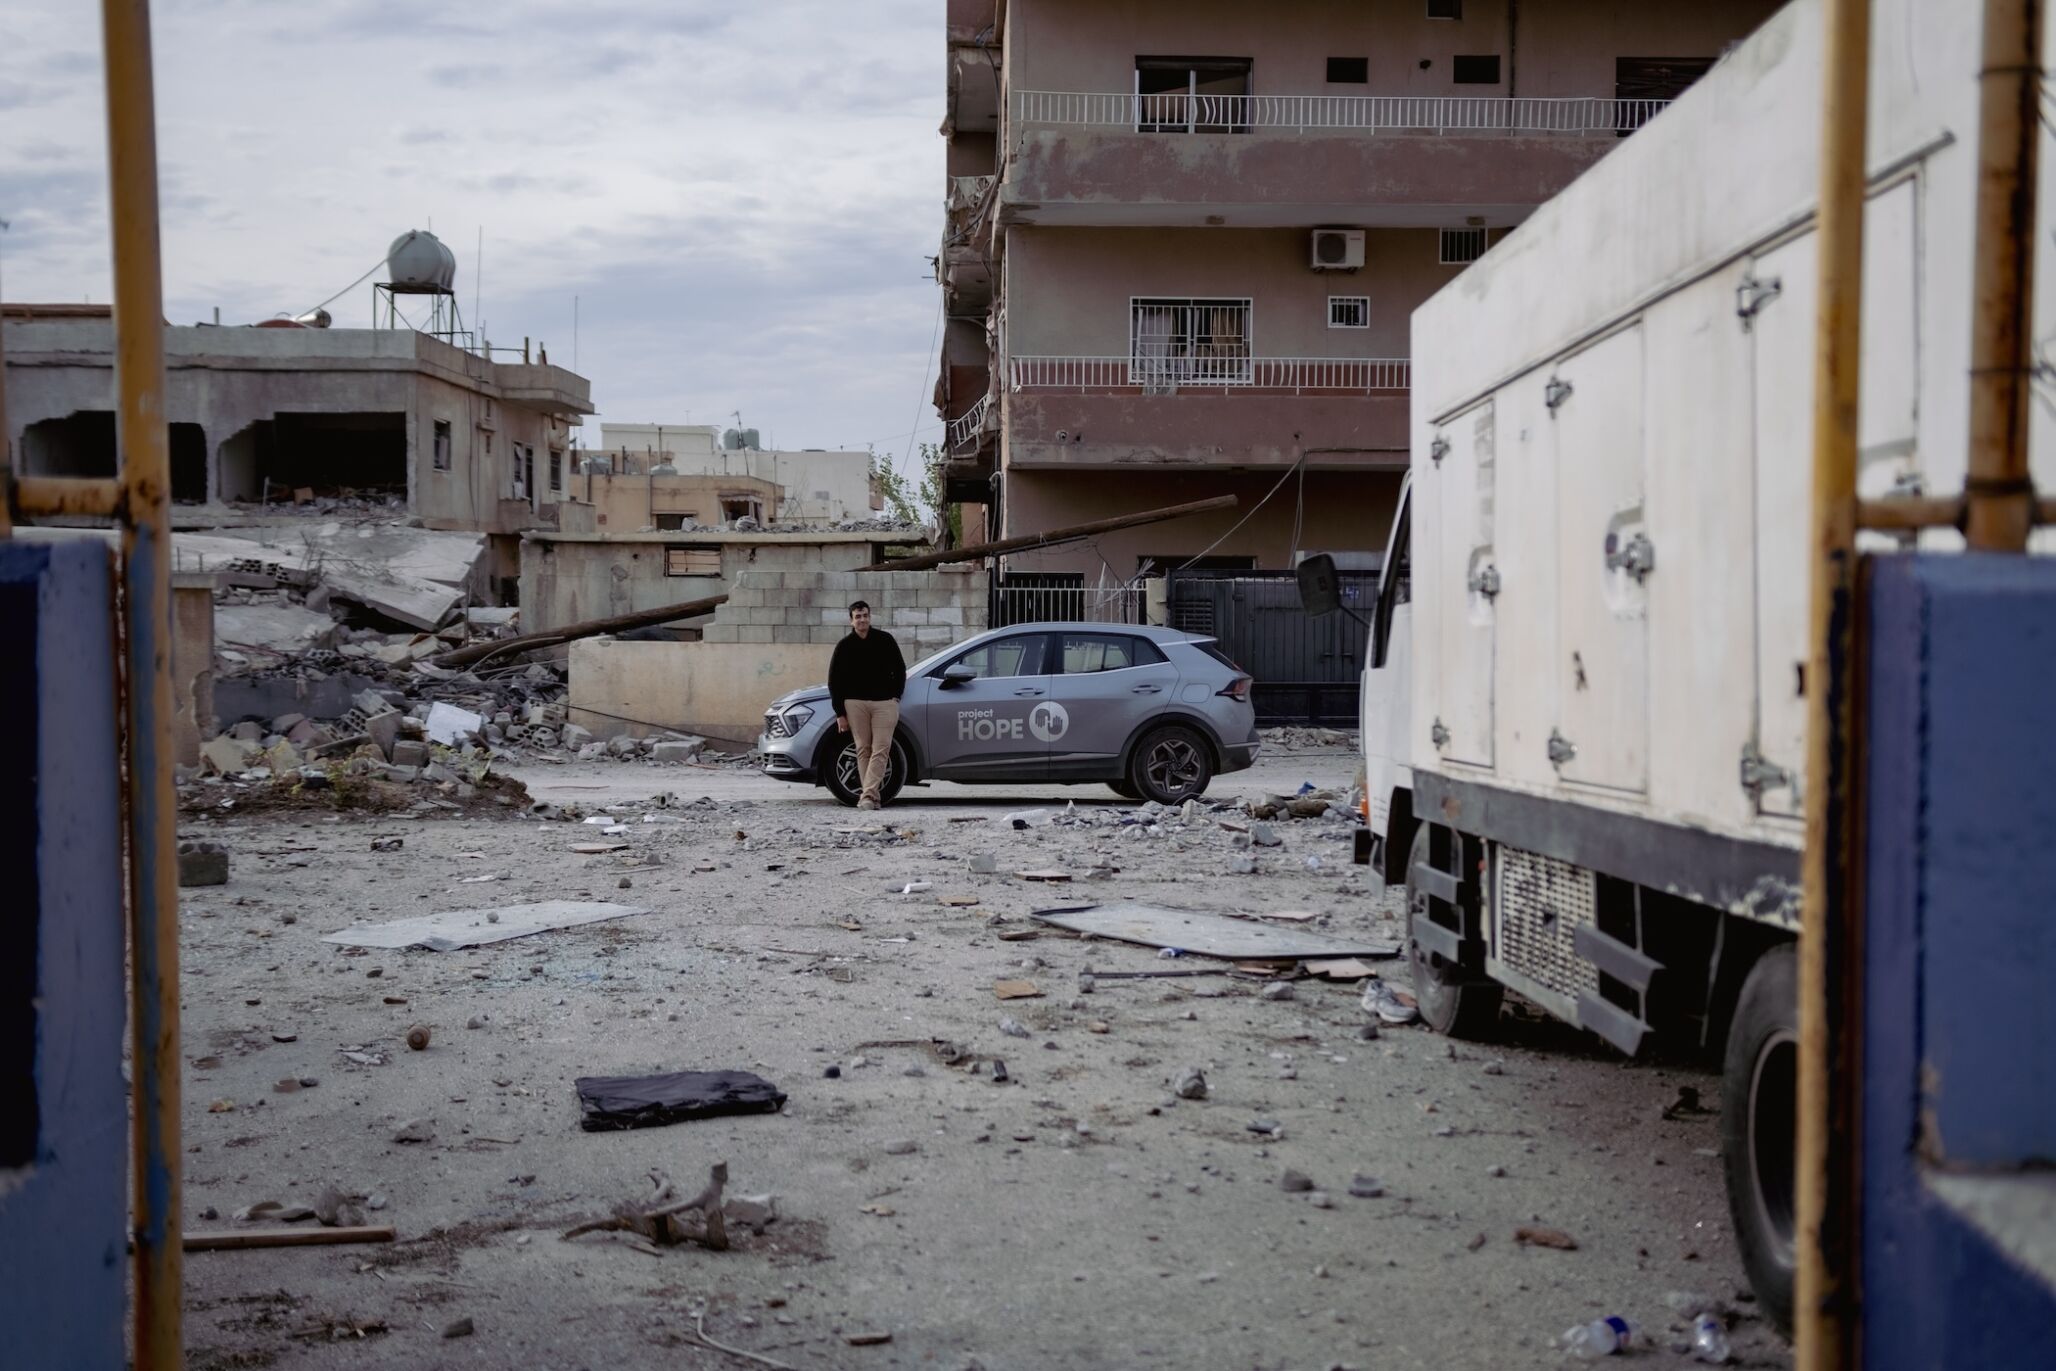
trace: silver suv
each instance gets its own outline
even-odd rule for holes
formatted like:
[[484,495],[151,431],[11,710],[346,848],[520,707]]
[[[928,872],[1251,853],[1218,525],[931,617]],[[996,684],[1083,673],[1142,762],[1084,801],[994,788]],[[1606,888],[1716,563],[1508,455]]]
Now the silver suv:
[[[1157,627],[1077,623],[1030,623],[987,632],[911,666],[882,795],[888,802],[905,784],[936,780],[991,784],[1104,783],[1125,797],[1175,804],[1204,792],[1214,775],[1250,767],[1259,749],[1248,676],[1209,638]],[[776,779],[825,785],[846,806],[860,798],[853,739],[835,729],[827,688],[821,684],[792,692],[771,703],[758,744],[766,774]]]

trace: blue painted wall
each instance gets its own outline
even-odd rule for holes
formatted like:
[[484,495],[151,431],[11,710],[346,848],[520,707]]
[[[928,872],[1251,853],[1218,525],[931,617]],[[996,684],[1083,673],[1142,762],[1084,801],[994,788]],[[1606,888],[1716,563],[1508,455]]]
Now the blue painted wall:
[[1868,567],[1866,880],[1863,1315],[1865,1365],[1873,1368],[2056,1367],[2056,1289],[1999,1251],[1985,1234],[1936,1199],[1925,1179],[1936,1170],[2005,1176],[2056,1160],[2056,735],[2047,701],[2056,687],[2056,559],[1979,556],[1873,558]]
[[3,1108],[33,1107],[35,1124],[10,1136],[27,1150],[0,1169],[0,1363],[110,1371],[123,1365],[127,1123],[121,1058],[125,1028],[125,986],[112,596],[109,554],[103,545],[31,545],[0,541],[0,694],[9,744],[0,754],[0,865],[8,890],[0,899],[0,996]]

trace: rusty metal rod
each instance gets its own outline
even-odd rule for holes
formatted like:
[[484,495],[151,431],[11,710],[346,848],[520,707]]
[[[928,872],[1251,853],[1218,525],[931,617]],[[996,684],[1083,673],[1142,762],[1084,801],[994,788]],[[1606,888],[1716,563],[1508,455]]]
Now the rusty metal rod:
[[1054,530],[885,561],[862,567],[862,571],[920,570],[944,564],[967,561],[1013,552],[1054,546],[1111,531],[1236,508],[1240,501],[1233,495],[1222,496],[1110,518]]
[[102,0],[108,130],[122,539],[127,866],[131,979],[133,1330],[134,1371],[173,1371],[182,1366],[182,1178],[177,873],[171,730],[171,560],[168,487],[169,468],[151,34],[148,0]]
[[1870,26],[1870,0],[1826,0],[1818,230],[1818,284],[1813,395],[1805,838],[1799,958],[1795,1340],[1800,1371],[1842,1371],[1856,1365],[1858,1086],[1858,999],[1862,947],[1853,837],[1856,486]]
[[1855,526],[1862,530],[1903,532],[1944,527],[1961,528],[1966,502],[1960,497],[1891,497],[1886,499],[1858,500]]
[[39,476],[14,476],[11,487],[11,503],[15,514],[25,516],[69,515],[114,518],[122,516],[125,489],[119,478],[74,478]]
[[1983,0],[1970,373],[1965,536],[1971,550],[2024,552],[2035,513],[2028,456],[2031,344],[2042,15],[2041,0]]

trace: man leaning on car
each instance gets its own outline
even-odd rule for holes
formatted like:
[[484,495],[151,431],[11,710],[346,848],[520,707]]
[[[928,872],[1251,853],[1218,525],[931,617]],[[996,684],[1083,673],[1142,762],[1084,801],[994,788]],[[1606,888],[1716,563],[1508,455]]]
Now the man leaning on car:
[[852,631],[838,643],[831,658],[828,683],[837,730],[853,732],[862,789],[858,809],[881,809],[881,787],[886,775],[899,713],[899,701],[906,684],[906,665],[892,634],[871,626],[871,607],[861,599],[848,606]]

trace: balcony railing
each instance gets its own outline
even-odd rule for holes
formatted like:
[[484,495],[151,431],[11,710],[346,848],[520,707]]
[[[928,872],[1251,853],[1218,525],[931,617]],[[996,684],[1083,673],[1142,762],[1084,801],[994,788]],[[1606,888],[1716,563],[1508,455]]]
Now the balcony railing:
[[1522,133],[1617,136],[1637,129],[1672,103],[1655,99],[1297,95],[1256,96],[1016,91],[1011,114],[1018,123],[1107,127],[1139,132],[1195,132],[1240,133],[1256,129],[1296,132],[1330,131],[1460,133]]
[[1218,387],[1296,393],[1310,392],[1363,393],[1406,391],[1410,382],[1410,362],[1404,358],[1360,359],[1327,358],[1015,356],[1009,362],[1009,384],[1013,391],[1040,390],[1169,392],[1179,388],[1209,389]]
[[962,415],[947,421],[945,428],[947,451],[953,454],[974,447],[991,404],[992,396],[988,393]]

